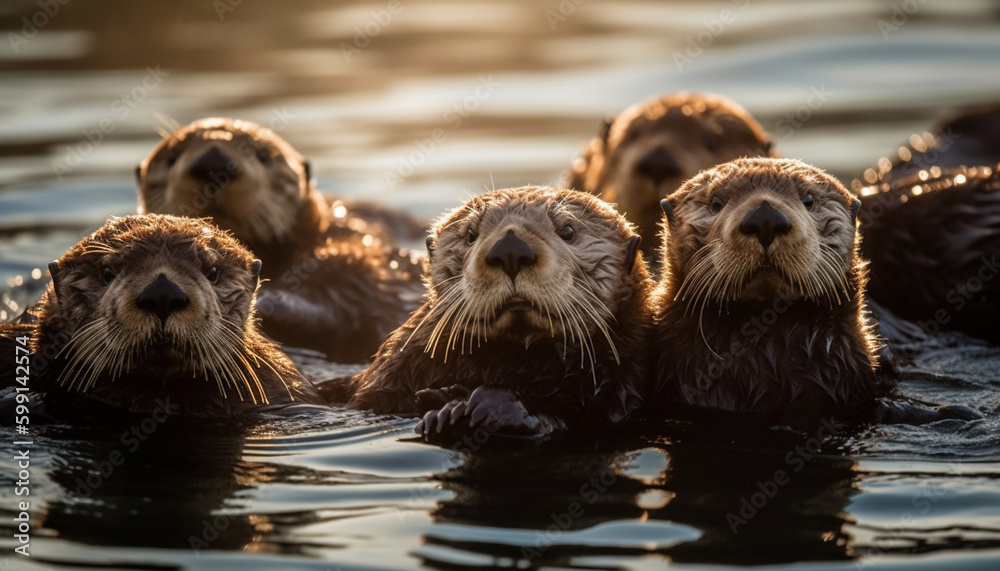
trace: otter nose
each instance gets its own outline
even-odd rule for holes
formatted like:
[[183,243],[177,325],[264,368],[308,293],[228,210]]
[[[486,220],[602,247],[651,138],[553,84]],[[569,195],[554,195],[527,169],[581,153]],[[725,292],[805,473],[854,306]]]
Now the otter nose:
[[671,177],[676,177],[680,175],[682,171],[680,166],[673,154],[670,153],[662,147],[657,148],[643,156],[636,165],[636,170],[638,174],[653,181],[656,185],[660,185],[663,181]]
[[145,287],[136,299],[136,304],[141,310],[155,314],[163,325],[172,313],[182,310],[188,306],[190,301],[187,295],[174,283],[161,273],[155,281]]
[[790,232],[791,224],[785,215],[773,207],[765,200],[755,209],[745,216],[740,225],[740,231],[745,234],[756,236],[766,251],[776,236]]
[[511,280],[515,279],[522,267],[534,264],[537,259],[536,253],[529,245],[517,237],[511,228],[506,235],[491,248],[486,257],[487,264],[496,267],[501,267]]
[[230,178],[235,178],[239,174],[238,169],[230,168],[233,159],[213,145],[210,149],[201,154],[191,165],[188,171],[191,176],[206,182],[219,182],[224,179],[227,183]]

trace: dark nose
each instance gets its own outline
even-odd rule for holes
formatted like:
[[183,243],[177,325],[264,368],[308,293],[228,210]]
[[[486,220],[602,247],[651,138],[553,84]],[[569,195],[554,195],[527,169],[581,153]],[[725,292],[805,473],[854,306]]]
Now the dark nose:
[[155,314],[163,325],[172,313],[182,310],[188,306],[190,301],[187,295],[174,283],[168,279],[164,274],[160,274],[157,279],[145,287],[136,299],[136,305],[142,310]]
[[213,145],[211,148],[200,155],[189,168],[189,174],[193,177],[206,182],[214,182],[222,184],[239,175],[238,169],[233,168],[233,159]]
[[486,260],[488,265],[502,268],[513,282],[521,268],[535,263],[537,259],[535,252],[529,245],[517,237],[513,230],[508,230],[507,234],[491,248],[487,255]]
[[740,231],[745,234],[756,236],[766,251],[775,237],[790,231],[791,225],[787,217],[768,203],[764,201],[755,209],[745,216],[740,225]]
[[673,154],[670,153],[662,147],[657,148],[643,156],[636,165],[636,170],[638,174],[653,181],[656,185],[660,185],[666,179],[679,176],[681,173],[681,168]]

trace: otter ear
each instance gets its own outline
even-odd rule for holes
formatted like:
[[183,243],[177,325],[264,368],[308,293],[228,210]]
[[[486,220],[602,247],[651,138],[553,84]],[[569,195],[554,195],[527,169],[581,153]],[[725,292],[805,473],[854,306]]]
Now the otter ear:
[[312,180],[311,167],[311,162],[307,159],[303,159],[302,164],[305,178],[308,182]]
[[862,204],[860,200],[856,199],[851,203],[851,210],[852,224],[856,223],[859,212]]
[[53,288],[53,293],[56,297],[58,299],[59,282],[58,279],[59,268],[58,261],[54,261],[48,264],[48,269],[52,280]]
[[260,279],[260,275],[262,264],[261,260],[257,259],[254,259],[251,265],[251,270],[255,286],[259,285]]
[[428,261],[432,259],[435,242],[433,235],[429,235],[425,241],[427,251]]
[[634,266],[641,242],[641,236],[636,235],[629,239],[627,251],[626,266],[627,271],[631,271]]
[[603,120],[599,137],[606,144],[609,136],[611,127],[616,119],[616,116],[612,115],[607,115]]
[[665,198],[659,202],[669,224],[674,224],[675,222],[673,206],[668,199]]
[[141,185],[142,181],[142,166],[141,164],[136,166],[134,171],[137,185]]

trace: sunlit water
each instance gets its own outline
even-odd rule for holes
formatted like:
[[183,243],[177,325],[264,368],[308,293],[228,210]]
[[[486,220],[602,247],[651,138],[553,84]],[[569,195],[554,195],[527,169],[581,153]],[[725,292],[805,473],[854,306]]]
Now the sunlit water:
[[[667,90],[717,91],[746,105],[774,136],[780,150],[850,179],[926,127],[945,108],[995,99],[1000,89],[1000,11],[990,2],[720,2],[716,4],[606,1],[330,3],[314,2],[164,2],[69,2],[24,44],[7,40],[41,9],[31,1],[0,4],[0,188],[0,284],[19,309],[39,294],[43,267],[111,215],[134,211],[133,168],[157,141],[158,113],[184,123],[209,114],[241,117],[272,126],[311,159],[322,189],[389,202],[427,218],[486,188],[554,182],[605,115]],[[519,568],[654,569],[665,565],[772,565],[784,568],[997,569],[1000,552],[1000,351],[955,337],[920,347],[905,370],[904,392],[932,401],[973,404],[989,416],[975,423],[877,427],[827,436],[665,424],[595,439],[488,451],[471,442],[458,452],[424,445],[411,433],[415,422],[340,410],[301,411],[237,425],[139,422],[140,440],[127,425],[97,430],[57,425],[32,427],[30,498],[15,495],[16,449],[12,427],[0,427],[0,465],[6,482],[0,490],[0,528],[8,566],[27,569],[59,564],[152,569]],[[18,500],[32,502],[31,559],[13,554]],[[317,377],[338,369],[311,367]]]

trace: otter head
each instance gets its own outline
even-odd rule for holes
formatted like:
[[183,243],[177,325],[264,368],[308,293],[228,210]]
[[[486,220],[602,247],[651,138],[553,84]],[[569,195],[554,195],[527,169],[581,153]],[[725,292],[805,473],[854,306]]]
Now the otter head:
[[606,201],[617,203],[621,211],[638,226],[643,236],[653,245],[660,217],[658,205],[660,199],[678,189],[682,183],[703,169],[744,156],[775,156],[770,138],[756,120],[744,109],[734,102],[716,95],[684,92],[667,95],[630,107],[608,124],[601,136],[591,142],[588,149],[574,167],[573,187],[600,195]]
[[614,348],[611,330],[616,312],[632,296],[647,273],[637,251],[639,239],[630,224],[608,205],[589,194],[563,189],[539,188],[518,188],[492,191],[472,199],[446,216],[434,226],[427,244],[430,255],[428,278],[431,311],[420,326],[434,328],[425,349],[433,354],[459,350],[467,353],[487,342],[508,341],[528,346],[542,338],[582,346],[584,352],[594,352],[593,336],[603,337]]
[[149,382],[198,377],[214,381],[223,397],[228,389],[256,401],[264,396],[250,363],[260,357],[246,352],[245,340],[255,334],[252,305],[259,278],[260,264],[233,238],[202,220],[150,215],[113,219],[49,266],[53,280],[43,302],[47,327],[57,329],[56,336],[65,339],[58,356],[65,364],[58,382],[72,390],[88,391],[99,385],[136,372]]
[[862,270],[857,253],[856,220],[859,203],[837,180],[818,169],[795,160],[758,158],[736,160],[700,173],[661,203],[667,218],[661,254],[665,264],[664,280],[669,298],[686,303],[689,310],[735,302],[777,298],[809,300],[826,305],[838,305],[851,298],[860,287]]
[[312,211],[322,208],[311,186],[309,164],[294,148],[273,132],[252,122],[222,118],[200,119],[167,135],[137,168],[139,213],[157,213],[196,217],[211,217],[216,225],[229,231],[255,251],[286,244],[293,239],[304,216],[323,221],[324,216],[316,216]]

